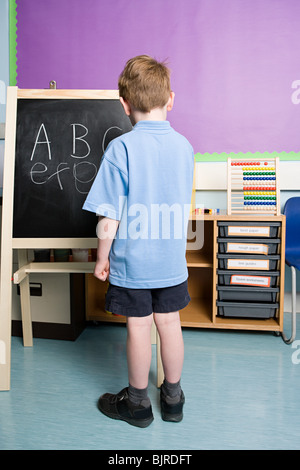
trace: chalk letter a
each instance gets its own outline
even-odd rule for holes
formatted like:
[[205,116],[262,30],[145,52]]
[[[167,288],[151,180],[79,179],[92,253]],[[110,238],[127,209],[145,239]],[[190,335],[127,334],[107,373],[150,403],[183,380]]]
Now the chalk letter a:
[[[51,155],[50,142],[47,134],[46,129],[43,123],[42,123],[39,129],[35,142],[33,150],[30,159],[32,162],[33,158],[37,144],[47,144],[48,148],[48,156],[50,161],[51,159]],[[44,135],[46,140],[44,141],[40,141],[38,140],[42,129],[43,129]]]

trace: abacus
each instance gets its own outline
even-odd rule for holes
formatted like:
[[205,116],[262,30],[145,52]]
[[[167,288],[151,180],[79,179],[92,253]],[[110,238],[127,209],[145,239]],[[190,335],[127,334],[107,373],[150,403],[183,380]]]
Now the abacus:
[[227,209],[228,215],[241,213],[252,214],[257,214],[280,215],[279,169],[279,158],[272,158],[242,159],[244,160],[228,158],[227,163],[228,178],[227,197]]

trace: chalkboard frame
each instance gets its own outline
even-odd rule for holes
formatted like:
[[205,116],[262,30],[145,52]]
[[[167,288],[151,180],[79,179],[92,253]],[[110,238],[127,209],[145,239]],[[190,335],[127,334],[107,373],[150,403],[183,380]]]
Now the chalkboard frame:
[[[29,274],[33,272],[80,273],[88,273],[93,272],[94,262],[78,263],[70,262],[28,263],[27,249],[50,248],[97,248],[97,237],[87,238],[13,238],[13,219],[15,172],[16,128],[18,99],[73,99],[84,100],[119,99],[118,90],[94,90],[20,89],[15,86],[8,86],[7,91],[5,146],[3,178],[1,257],[0,306],[0,390],[10,390],[11,338],[12,281],[20,286],[20,296],[24,346],[33,346],[30,304]],[[12,270],[13,264],[13,250],[17,250],[18,254],[19,270],[13,274]]]

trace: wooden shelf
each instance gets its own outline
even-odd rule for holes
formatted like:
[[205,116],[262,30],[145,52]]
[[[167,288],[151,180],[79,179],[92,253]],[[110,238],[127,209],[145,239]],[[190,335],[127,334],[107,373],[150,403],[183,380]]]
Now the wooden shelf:
[[33,262],[27,264],[23,266],[18,270],[14,274],[14,283],[18,284],[25,278],[27,274],[34,273],[89,273],[93,273],[95,264],[95,262]]
[[180,311],[181,325],[184,327],[194,327],[198,328],[205,327],[205,328],[209,327],[213,327],[212,321],[211,306],[211,299],[191,298],[189,305],[184,309]]
[[125,323],[126,321],[126,317],[112,314],[107,312],[103,309],[101,308],[97,308],[99,309],[94,309],[92,313],[91,313],[86,317],[87,321],[94,321],[118,323]]
[[251,330],[274,331],[281,331],[281,329],[277,319],[276,318],[262,319],[238,318],[225,318],[216,316],[214,324],[214,327],[219,328],[228,329]]
[[277,318],[263,319],[235,318],[227,318],[216,316],[213,321],[212,316],[212,303],[211,299],[192,298],[190,304],[180,312],[181,323],[182,327],[209,328],[224,329],[247,330],[278,331],[280,331],[280,326]]
[[194,251],[187,251],[186,255],[187,265],[189,267],[208,267],[212,268],[213,267],[213,263],[211,258],[208,254],[200,252],[196,250]]

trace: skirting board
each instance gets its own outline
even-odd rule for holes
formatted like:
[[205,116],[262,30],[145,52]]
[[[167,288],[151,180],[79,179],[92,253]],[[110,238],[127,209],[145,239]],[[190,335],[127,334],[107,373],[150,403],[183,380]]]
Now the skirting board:
[[[227,162],[196,162],[195,189],[197,190],[227,190]],[[281,161],[279,169],[280,186],[280,190],[300,190],[300,161]]]

